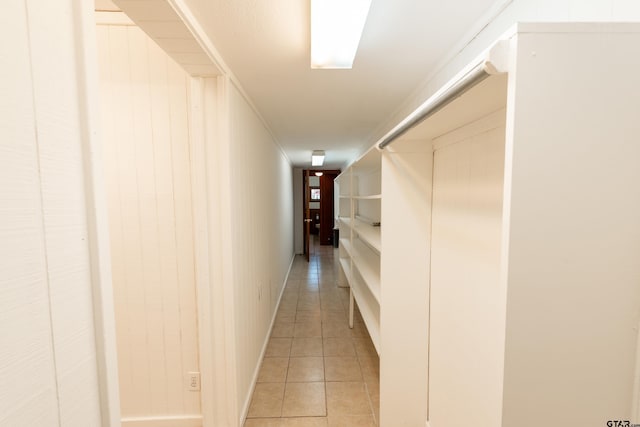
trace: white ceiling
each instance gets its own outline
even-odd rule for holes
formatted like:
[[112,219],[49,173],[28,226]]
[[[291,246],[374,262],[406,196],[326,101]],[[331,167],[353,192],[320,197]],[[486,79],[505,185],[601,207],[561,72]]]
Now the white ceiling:
[[434,67],[497,0],[373,0],[353,68],[349,70],[311,70],[309,54],[309,0],[185,0],[260,113],[295,166],[309,166],[311,150],[324,149],[327,155],[325,167],[341,167],[374,142],[374,137],[403,103],[424,81]]

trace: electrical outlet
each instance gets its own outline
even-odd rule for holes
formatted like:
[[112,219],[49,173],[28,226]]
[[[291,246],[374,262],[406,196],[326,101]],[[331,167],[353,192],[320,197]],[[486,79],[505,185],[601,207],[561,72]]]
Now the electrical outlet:
[[186,387],[188,391],[200,391],[201,387],[201,383],[200,372],[187,372],[187,387]]

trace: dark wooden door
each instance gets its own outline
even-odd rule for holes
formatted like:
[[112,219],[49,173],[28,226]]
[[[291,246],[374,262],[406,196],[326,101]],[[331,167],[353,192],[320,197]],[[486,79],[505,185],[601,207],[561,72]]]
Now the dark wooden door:
[[332,244],[333,238],[333,230],[335,226],[334,197],[334,180],[340,172],[334,171],[324,171],[323,175],[320,178],[320,191],[321,195],[320,212],[321,221],[320,224],[319,236],[320,244],[324,245],[328,245]]

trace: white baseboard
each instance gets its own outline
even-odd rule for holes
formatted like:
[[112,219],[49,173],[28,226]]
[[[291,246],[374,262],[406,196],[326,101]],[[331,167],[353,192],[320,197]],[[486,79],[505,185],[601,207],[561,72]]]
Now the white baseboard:
[[179,415],[177,416],[161,416],[139,417],[123,417],[121,421],[123,427],[202,427],[202,415]]

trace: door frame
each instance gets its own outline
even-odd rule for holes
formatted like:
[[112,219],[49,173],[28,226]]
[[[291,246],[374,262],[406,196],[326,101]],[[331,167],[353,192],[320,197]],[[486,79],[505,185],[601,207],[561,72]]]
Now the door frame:
[[[303,226],[303,253],[309,262],[309,254],[310,250],[309,245],[310,226],[309,225],[311,220],[309,207],[310,197],[310,187],[308,183],[311,173],[320,172],[324,174],[322,178],[328,175],[335,175],[334,180],[342,171],[338,169],[316,169],[303,169],[303,195],[302,199],[303,207],[302,211],[303,219],[302,228]],[[320,202],[321,206],[319,210],[320,212],[320,221],[323,221],[322,211],[323,204],[326,203],[331,202],[331,211],[334,217],[331,220],[335,220],[335,205],[334,201],[336,196],[333,184],[330,187],[334,197],[329,199],[321,195]]]
[[[201,427],[212,427],[220,425],[237,425],[237,410],[234,345],[228,337],[233,336],[233,311],[228,299],[233,297],[229,270],[223,267],[230,253],[229,227],[223,227],[231,221],[219,196],[228,197],[229,187],[222,179],[229,177],[228,164],[222,160],[228,153],[228,126],[222,125],[227,122],[229,77],[191,77],[188,98],[190,141],[192,202],[194,215],[194,261],[197,301],[199,370],[201,374]],[[103,427],[120,427],[121,423],[118,366],[109,233],[106,183],[103,175],[102,140],[100,133],[99,89],[96,35],[96,18],[92,3],[81,2],[77,20],[78,32],[85,35],[77,39],[85,59],[78,62],[80,76],[78,80],[84,104],[84,154],[87,216],[90,248],[96,347],[102,423]],[[101,24],[122,24],[123,13],[100,14]]]

